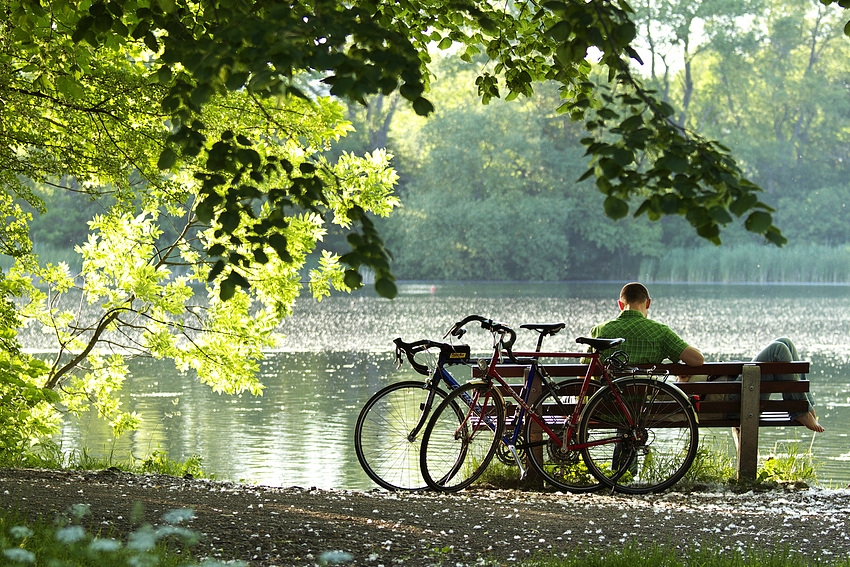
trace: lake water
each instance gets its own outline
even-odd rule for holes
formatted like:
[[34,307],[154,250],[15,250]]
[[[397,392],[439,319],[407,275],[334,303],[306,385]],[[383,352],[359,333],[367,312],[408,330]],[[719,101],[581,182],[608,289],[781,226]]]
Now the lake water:
[[[201,455],[204,469],[218,478],[270,485],[349,489],[374,488],[360,468],[353,450],[352,430],[361,405],[384,383],[418,377],[407,364],[397,371],[394,365],[392,339],[440,339],[452,323],[473,312],[518,327],[521,323],[566,321],[566,330],[547,341],[547,350],[575,350],[574,338],[587,334],[592,326],[617,315],[616,297],[621,284],[603,283],[535,284],[402,284],[396,300],[382,300],[366,289],[353,295],[338,295],[319,302],[303,297],[281,330],[287,336],[278,351],[270,352],[262,367],[262,380],[267,387],[262,397],[217,395],[163,361],[139,360],[131,362],[131,376],[122,395],[125,409],[138,412],[144,420],[142,428],[113,442],[105,425],[93,419],[66,423],[61,438],[66,451],[85,446],[91,454],[143,457],[158,449],[176,460]],[[653,300],[650,316],[671,326],[711,360],[748,360],[774,337],[787,336],[794,340],[802,357],[812,361],[811,381],[818,413],[827,433],[815,436],[801,427],[762,429],[759,449],[764,457],[777,446],[795,442],[804,451],[810,447],[821,463],[818,475],[821,486],[843,486],[850,483],[848,432],[850,425],[850,286],[696,285],[651,284]],[[489,335],[471,326],[465,340],[483,354],[490,348]],[[518,349],[533,349],[533,333],[519,334]],[[711,430],[720,443],[732,443],[726,430]]]

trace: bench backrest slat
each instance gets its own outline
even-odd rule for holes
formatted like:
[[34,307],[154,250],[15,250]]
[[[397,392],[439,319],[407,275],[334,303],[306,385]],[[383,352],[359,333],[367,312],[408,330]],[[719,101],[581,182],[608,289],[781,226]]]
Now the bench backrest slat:
[[[636,365],[642,368],[655,368],[660,371],[667,371],[672,375],[682,376],[703,375],[713,375],[717,376],[730,375],[740,375],[744,365],[754,364],[760,367],[762,375],[769,374],[808,374],[811,364],[807,361],[783,362],[742,362],[711,362],[698,366],[691,366],[680,364]],[[587,364],[577,364],[548,363],[544,360],[541,364],[549,375],[555,377],[571,377],[575,376],[584,377],[587,371]],[[506,378],[513,377],[522,377],[528,365],[501,364],[497,367],[500,375]],[[473,376],[479,377],[484,374],[476,366],[473,370]]]

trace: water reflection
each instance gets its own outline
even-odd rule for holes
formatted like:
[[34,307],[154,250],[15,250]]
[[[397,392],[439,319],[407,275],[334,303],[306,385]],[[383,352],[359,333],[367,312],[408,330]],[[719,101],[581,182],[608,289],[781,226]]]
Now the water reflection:
[[[134,361],[123,399],[126,408],[138,412],[144,420],[144,428],[113,443],[104,424],[91,419],[67,424],[61,437],[66,448],[86,447],[96,453],[143,457],[158,448],[177,460],[201,454],[205,469],[225,478],[272,485],[362,489],[374,487],[359,468],[353,449],[352,431],[360,407],[377,388],[391,381],[420,377],[406,366],[396,371],[392,355],[392,338],[440,338],[453,321],[474,312],[518,325],[523,322],[567,321],[567,329],[547,344],[552,350],[575,350],[574,340],[599,322],[617,315],[615,298],[621,284],[497,284],[435,285],[404,285],[398,298],[390,302],[368,293],[334,297],[318,302],[302,299],[282,330],[287,336],[279,351],[270,354],[262,367],[262,379],[267,387],[262,397],[219,395],[162,361]],[[747,360],[776,335],[792,337],[803,357],[812,360],[812,386],[821,420],[828,432],[814,438],[813,451],[825,462],[820,472],[821,482],[845,485],[850,481],[844,462],[850,459],[846,436],[850,425],[850,347],[847,343],[850,288],[795,286],[679,286],[651,285],[654,298],[651,316],[670,325],[711,360]],[[761,450],[764,455],[778,443],[797,442],[806,450],[814,437],[802,427],[762,431]],[[488,351],[488,335],[470,330],[468,337],[475,350]],[[520,336],[520,348],[531,348],[535,337],[530,333]],[[724,443],[728,433],[715,431]]]

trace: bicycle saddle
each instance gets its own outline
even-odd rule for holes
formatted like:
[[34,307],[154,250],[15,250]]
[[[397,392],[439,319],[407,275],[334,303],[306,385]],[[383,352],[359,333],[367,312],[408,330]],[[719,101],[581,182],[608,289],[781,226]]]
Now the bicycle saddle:
[[616,338],[612,339],[602,338],[595,338],[580,337],[575,340],[580,344],[585,344],[596,350],[606,350],[614,348],[625,342],[625,338]]
[[564,329],[567,324],[563,322],[558,323],[544,323],[524,324],[520,325],[520,328],[532,330],[537,331],[543,333],[554,334]]

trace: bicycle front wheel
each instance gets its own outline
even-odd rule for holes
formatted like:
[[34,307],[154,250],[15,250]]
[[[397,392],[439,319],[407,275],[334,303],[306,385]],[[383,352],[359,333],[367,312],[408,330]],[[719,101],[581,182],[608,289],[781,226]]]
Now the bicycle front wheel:
[[[582,457],[581,451],[569,449],[568,445],[576,444],[578,428],[573,428],[573,439],[566,440],[568,422],[579,400],[584,380],[580,379],[572,379],[555,384],[539,398],[532,406],[533,413],[541,418],[550,429],[557,435],[557,439],[550,437],[531,416],[526,417],[525,432],[526,452],[532,465],[545,481],[558,489],[576,493],[591,492],[604,486],[589,470]],[[599,388],[597,383],[588,384],[587,396],[591,395]]]
[[[673,485],[684,476],[695,458],[698,447],[698,425],[694,410],[689,399],[675,386],[649,378],[628,377],[615,380],[612,387],[603,387],[589,401],[582,414],[579,426],[579,443],[588,446],[583,449],[583,456],[590,472],[608,486],[619,492],[635,494],[661,491]],[[617,402],[615,390],[623,404]]]
[[[357,419],[354,431],[354,442],[357,458],[365,473],[378,485],[389,490],[420,490],[428,487],[420,472],[420,448],[422,433],[427,419],[428,403],[430,392],[425,381],[405,381],[390,385],[376,392],[364,405]],[[449,395],[437,387],[431,408]]]
[[423,435],[420,456],[420,469],[425,482],[433,489],[443,491],[456,491],[467,487],[481,475],[491,460],[501,439],[505,420],[504,403],[501,397],[488,383],[468,383],[453,391],[434,411]]

